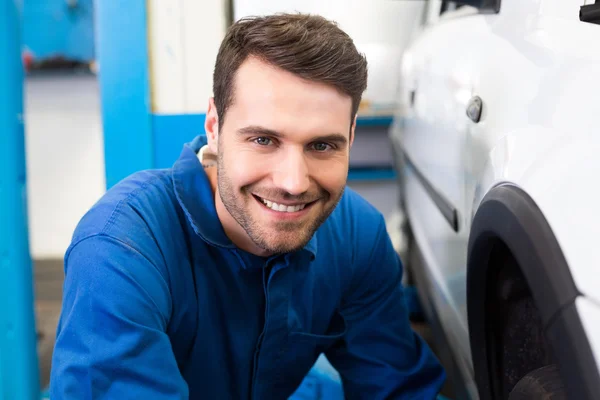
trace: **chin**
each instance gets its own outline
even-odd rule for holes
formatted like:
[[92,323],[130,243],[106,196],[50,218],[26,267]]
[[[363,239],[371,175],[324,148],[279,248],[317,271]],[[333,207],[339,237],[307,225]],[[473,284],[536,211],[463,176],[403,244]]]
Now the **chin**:
[[262,243],[257,243],[260,247],[269,252],[280,254],[294,252],[303,248],[309,241],[311,237],[299,239],[298,234],[292,234],[294,239],[285,240],[285,235],[277,234],[278,239],[274,240],[270,240],[262,241]]

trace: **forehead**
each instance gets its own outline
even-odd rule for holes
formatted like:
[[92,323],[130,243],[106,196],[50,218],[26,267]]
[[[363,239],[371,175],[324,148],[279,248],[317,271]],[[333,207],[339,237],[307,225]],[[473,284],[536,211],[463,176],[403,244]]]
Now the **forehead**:
[[227,112],[226,124],[230,120],[235,125],[234,129],[247,125],[258,125],[283,132],[299,132],[332,133],[336,131],[343,133],[350,132],[352,101],[350,97],[340,92],[330,85],[305,80],[291,73],[261,61],[254,58],[248,58],[238,69],[234,82],[233,101]]

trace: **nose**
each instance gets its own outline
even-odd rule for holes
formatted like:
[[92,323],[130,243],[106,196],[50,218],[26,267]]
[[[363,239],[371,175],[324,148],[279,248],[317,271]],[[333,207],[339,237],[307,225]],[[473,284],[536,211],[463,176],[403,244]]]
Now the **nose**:
[[303,150],[295,149],[286,152],[283,154],[276,167],[276,171],[273,177],[275,186],[285,191],[291,195],[300,195],[308,191],[310,184],[307,162]]

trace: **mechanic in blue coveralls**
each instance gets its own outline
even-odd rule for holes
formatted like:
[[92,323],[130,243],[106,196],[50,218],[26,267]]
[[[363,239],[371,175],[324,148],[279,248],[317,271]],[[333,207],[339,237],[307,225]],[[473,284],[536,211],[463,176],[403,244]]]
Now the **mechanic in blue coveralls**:
[[214,71],[214,98],[210,99],[204,127],[206,133],[185,146],[171,169],[137,172],[114,187],[81,219],[65,257],[64,296],[52,364],[51,399],[285,399],[295,391],[322,352],[340,374],[347,399],[435,399],[445,379],[444,371],[426,344],[411,330],[401,284],[402,264],[393,248],[381,214],[356,193],[345,187],[358,107],[367,81],[367,64],[349,36],[332,23],[318,16],[280,14],[241,20],[230,27],[219,50]]

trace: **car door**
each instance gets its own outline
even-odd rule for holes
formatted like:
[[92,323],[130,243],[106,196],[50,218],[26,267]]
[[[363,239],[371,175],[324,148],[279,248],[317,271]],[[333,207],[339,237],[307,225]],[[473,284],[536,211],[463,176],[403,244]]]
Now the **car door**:
[[466,262],[468,233],[469,205],[465,195],[466,182],[472,178],[465,173],[468,158],[465,153],[468,125],[471,121],[466,113],[470,105],[473,118],[477,113],[477,103],[474,98],[479,73],[478,69],[489,28],[489,19],[494,17],[473,6],[456,7],[456,3],[442,2],[442,13],[437,21],[427,26],[406,52],[403,61],[401,95],[402,99],[400,128],[392,135],[402,148],[405,163],[404,178],[404,206],[416,241],[424,259],[430,284],[428,291],[447,338],[459,362],[470,368],[471,363],[466,306]]
[[[481,100],[484,116],[480,123],[469,122],[466,144],[467,161],[464,175],[472,179],[465,179],[467,206],[471,215],[491,183],[498,180],[513,180],[519,177],[520,171],[527,170],[540,154],[549,151],[550,146],[560,146],[562,135],[573,137],[574,133],[590,131],[589,120],[583,117],[581,103],[587,103],[586,82],[597,64],[597,53],[589,51],[590,43],[594,43],[599,34],[598,8],[593,7],[595,0],[523,0],[519,1],[506,1],[502,6],[502,12],[489,31],[485,45],[481,49],[480,63],[473,91]],[[579,13],[583,5],[588,5],[588,15],[597,15],[589,20]],[[578,87],[581,93],[575,95],[571,92],[573,87]]]

